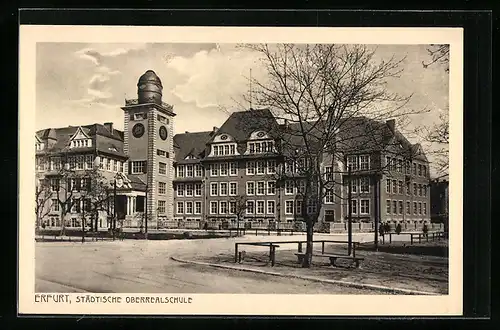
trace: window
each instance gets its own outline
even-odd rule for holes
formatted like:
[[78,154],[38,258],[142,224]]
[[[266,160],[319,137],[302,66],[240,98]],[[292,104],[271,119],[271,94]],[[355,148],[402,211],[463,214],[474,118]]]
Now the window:
[[425,177],[427,177],[427,167],[424,165],[422,165],[422,175]]
[[257,161],[256,164],[257,170],[257,174],[263,174],[265,173],[265,169],[266,165],[265,161]]
[[254,175],[255,173],[255,162],[253,161],[249,161],[247,162],[246,173],[248,175]]
[[303,194],[301,195],[305,194],[306,190],[306,184],[305,180],[300,180],[299,182],[298,189],[298,193]]
[[227,214],[227,202],[225,201],[221,201],[219,205],[220,205],[220,214]]
[[214,156],[218,156],[219,154],[219,147],[215,145],[213,145],[212,148],[212,153]]
[[331,189],[327,189],[325,193],[325,203],[330,204],[332,204],[334,201],[334,197],[333,190]]
[[237,183],[235,182],[230,182],[229,185],[229,195],[232,196],[236,196],[237,194]]
[[184,184],[180,183],[182,184],[178,184],[177,187],[177,196],[184,196],[184,188],[185,188]]
[[413,175],[416,175],[417,173],[417,164],[415,163],[413,163]]
[[220,166],[220,176],[227,176],[228,174],[228,164],[226,163],[221,163]]
[[418,203],[419,209],[419,215],[422,215],[422,203],[420,202]]
[[158,149],[157,150],[157,155],[160,156],[166,156],[166,152],[164,150]]
[[351,200],[351,213],[353,214],[357,214],[357,200]]
[[423,205],[423,214],[426,215],[427,213],[427,203],[424,202]]
[[159,174],[166,175],[166,163],[159,162]]
[[186,196],[193,196],[193,184],[191,183],[187,184],[186,185]]
[[427,187],[424,183],[424,185],[422,185],[423,195],[425,197],[427,197]]
[[361,200],[360,201],[360,214],[369,214],[370,212],[369,208],[370,202],[371,201],[367,199],[363,199]]
[[420,164],[418,164],[418,175],[421,176],[422,176],[422,165]]
[[301,200],[297,200],[295,204],[296,208],[296,214],[299,214],[297,215],[302,216],[302,210],[303,212],[302,208],[303,202]]
[[287,160],[285,164],[285,172],[288,173],[293,173],[295,168],[293,160]]
[[230,147],[230,154],[233,155],[236,153],[236,146],[233,144],[231,144]]
[[403,171],[403,163],[402,159],[398,159],[397,172],[398,172],[402,173]]
[[167,118],[158,114],[157,116],[157,120],[163,123],[168,124]]
[[189,201],[188,201],[184,204],[186,205],[185,209],[186,207],[185,213],[188,214],[192,214],[193,212],[193,202]]
[[216,201],[211,201],[210,204],[210,214],[217,214],[218,208],[218,202]]
[[325,180],[328,181],[333,181],[333,171],[331,166],[327,166],[326,168],[325,166]]
[[317,207],[316,200],[313,200],[311,199],[307,201],[307,213],[310,214],[315,214],[317,211]]
[[[74,169],[76,166],[76,161],[75,157],[71,157],[73,156],[69,157],[69,163],[70,169]],[[103,158],[103,162],[104,161],[107,159]],[[43,167],[45,164],[46,163],[43,163]]]
[[386,200],[386,214],[391,214],[391,200]]
[[251,154],[255,153],[255,143],[249,143],[248,146],[249,153]]
[[51,189],[51,191],[57,191],[59,190],[60,180],[56,178],[52,178],[50,181]]
[[267,203],[267,214],[274,214],[275,212],[275,201],[271,200],[268,200]]
[[264,214],[264,201],[257,201],[257,212],[255,213],[260,214]]
[[[93,156],[91,155],[86,155],[85,158],[85,168],[88,169],[92,169],[93,167]],[[59,170],[60,168],[60,158],[57,158],[57,162],[55,162],[56,165],[54,166],[56,170]]]
[[254,206],[254,201],[247,201],[246,204],[246,213],[249,214],[253,214],[254,212],[255,204]]
[[294,193],[294,189],[293,182],[291,181],[286,181],[285,184],[285,194],[288,195],[292,195]]
[[370,189],[370,182],[369,177],[364,177],[360,178],[360,192],[363,193],[369,193]]
[[397,181],[395,180],[392,181],[393,186],[392,189],[392,193],[395,194],[397,193]]
[[398,192],[399,194],[403,194],[403,181],[398,181]]
[[218,183],[214,182],[212,183],[211,184],[211,190],[210,195],[213,196],[217,196],[218,192]]
[[[105,157],[104,161],[105,159],[105,167],[107,171],[111,171],[112,165],[112,159],[106,159]],[[80,168],[80,158],[78,161],[78,166],[76,167]]]
[[195,176],[197,177],[201,177],[203,175],[202,166],[200,164],[196,164],[195,167]]
[[406,204],[406,214],[411,214],[411,205],[409,201],[407,201]]
[[276,171],[276,161],[274,160],[269,160],[267,163],[267,173],[270,174],[274,174]]
[[255,183],[253,182],[247,182],[246,185],[247,195],[254,195],[255,193]]
[[146,173],[145,167],[146,165],[146,161],[132,161],[132,174]]
[[387,156],[386,157],[386,168],[389,172],[391,170],[392,162],[392,161],[391,157]]
[[210,176],[214,176],[212,177],[218,176],[218,169],[219,165],[217,164],[210,164]]
[[406,174],[410,174],[411,172],[411,163],[410,161],[406,161]]
[[287,200],[285,204],[285,214],[293,214],[294,208],[294,201],[292,200]]
[[417,215],[417,210],[418,212],[417,207],[417,202],[413,202],[414,215]]
[[369,168],[369,156],[364,155],[360,155],[362,156],[359,156],[360,169],[363,170],[368,170]]
[[195,183],[195,192],[194,192],[197,197],[201,196],[202,190],[202,184],[200,183]]
[[268,181],[267,184],[267,195],[275,195],[275,189],[276,185],[275,181]]
[[117,161],[117,172],[122,172],[123,170],[122,166],[122,162],[121,161]]
[[236,176],[237,174],[237,170],[236,163],[232,162],[233,163],[229,163],[229,175],[232,176]]
[[166,183],[164,182],[159,182],[158,188],[158,192],[160,195],[164,195],[166,192]]
[[398,212],[401,216],[403,213],[403,201],[398,201]]
[[59,211],[59,204],[58,199],[52,199],[52,211],[57,212]]
[[114,172],[117,172],[118,165],[117,162],[119,161],[114,160],[110,160],[112,161],[113,169]]
[[147,116],[143,113],[135,113],[133,116],[134,120],[142,120],[147,118]]
[[224,155],[228,155],[229,153],[229,145],[224,145]]
[[388,179],[386,181],[386,193],[391,193],[391,181],[392,180]]
[[193,177],[193,165],[186,165],[186,177]]
[[411,186],[410,182],[407,182],[406,185],[406,193],[407,195],[411,195]]
[[350,180],[351,188],[351,192],[353,193],[357,193],[358,191],[358,179],[352,179]]
[[228,183],[226,182],[221,182],[220,185],[220,196],[227,196],[228,192]]
[[420,183],[418,186],[418,195],[421,196],[422,196],[422,186]]
[[257,195],[264,195],[265,193],[265,183],[264,181],[260,181],[258,182],[257,183]]
[[397,209],[397,202],[398,201],[394,200],[392,202],[392,212],[393,214],[397,214],[398,210]]
[[415,182],[413,185],[413,195],[416,196],[417,196],[417,185]]
[[347,161],[347,166],[348,170],[355,171],[357,170],[357,157],[355,156],[348,156]]
[[234,201],[230,201],[229,204],[229,213],[232,214],[236,214],[236,202]]

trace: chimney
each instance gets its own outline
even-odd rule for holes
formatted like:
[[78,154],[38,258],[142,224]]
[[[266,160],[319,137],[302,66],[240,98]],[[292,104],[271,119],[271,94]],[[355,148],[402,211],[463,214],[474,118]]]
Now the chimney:
[[109,131],[111,132],[109,133],[113,133],[113,123],[111,122],[108,122],[104,123],[104,125],[108,130]]
[[395,120],[393,119],[389,120],[387,120],[386,123],[389,128],[394,135],[395,131]]

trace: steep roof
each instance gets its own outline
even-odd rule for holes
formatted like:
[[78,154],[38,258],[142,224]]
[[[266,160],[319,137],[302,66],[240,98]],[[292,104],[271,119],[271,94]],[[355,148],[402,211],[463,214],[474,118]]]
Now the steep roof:
[[205,150],[206,144],[212,137],[212,131],[202,131],[204,132],[198,132],[177,134],[173,137],[174,143],[177,148],[175,155],[175,161],[182,161],[190,154],[198,158],[202,157]]

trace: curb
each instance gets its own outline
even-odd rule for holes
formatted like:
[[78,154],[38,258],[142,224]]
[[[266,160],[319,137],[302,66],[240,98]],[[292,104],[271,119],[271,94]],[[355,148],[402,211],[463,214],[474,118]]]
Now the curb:
[[293,278],[312,281],[346,286],[351,287],[362,289],[368,289],[393,293],[412,295],[440,295],[437,293],[429,292],[398,288],[393,288],[376,285],[350,282],[345,281],[322,279],[314,277],[294,275],[292,274],[284,274],[275,272],[253,269],[242,267],[236,267],[203,262],[186,260],[181,259],[173,257],[170,257],[172,260],[183,263],[200,265],[213,267],[218,268],[228,269],[263,274],[275,276]]

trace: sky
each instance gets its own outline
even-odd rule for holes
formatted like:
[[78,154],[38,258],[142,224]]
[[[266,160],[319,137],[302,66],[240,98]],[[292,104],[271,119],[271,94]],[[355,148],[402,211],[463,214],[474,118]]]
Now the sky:
[[[137,98],[137,80],[146,71],[150,69],[156,72],[163,84],[163,102],[173,105],[176,115],[174,125],[176,133],[210,130],[215,126],[220,127],[228,116],[228,111],[245,110],[238,107],[239,101],[249,90],[248,77],[251,70],[254,79],[265,79],[265,71],[260,68],[257,55],[234,44],[217,44],[213,43],[195,44],[150,43],[146,44],[80,43],[67,43],[37,43],[36,62],[36,129],[84,125],[95,123],[113,122],[117,129],[123,130],[123,111],[119,108],[124,105],[126,99]],[[426,109],[430,112],[412,117],[412,125],[431,125],[436,122],[440,112],[448,110],[449,81],[448,75],[439,63],[424,69],[422,63],[430,60],[426,45],[378,45],[376,58],[387,59],[393,56],[405,59],[401,66],[404,70],[400,77],[387,82],[387,88],[402,95],[413,95],[408,106],[414,109]]]

